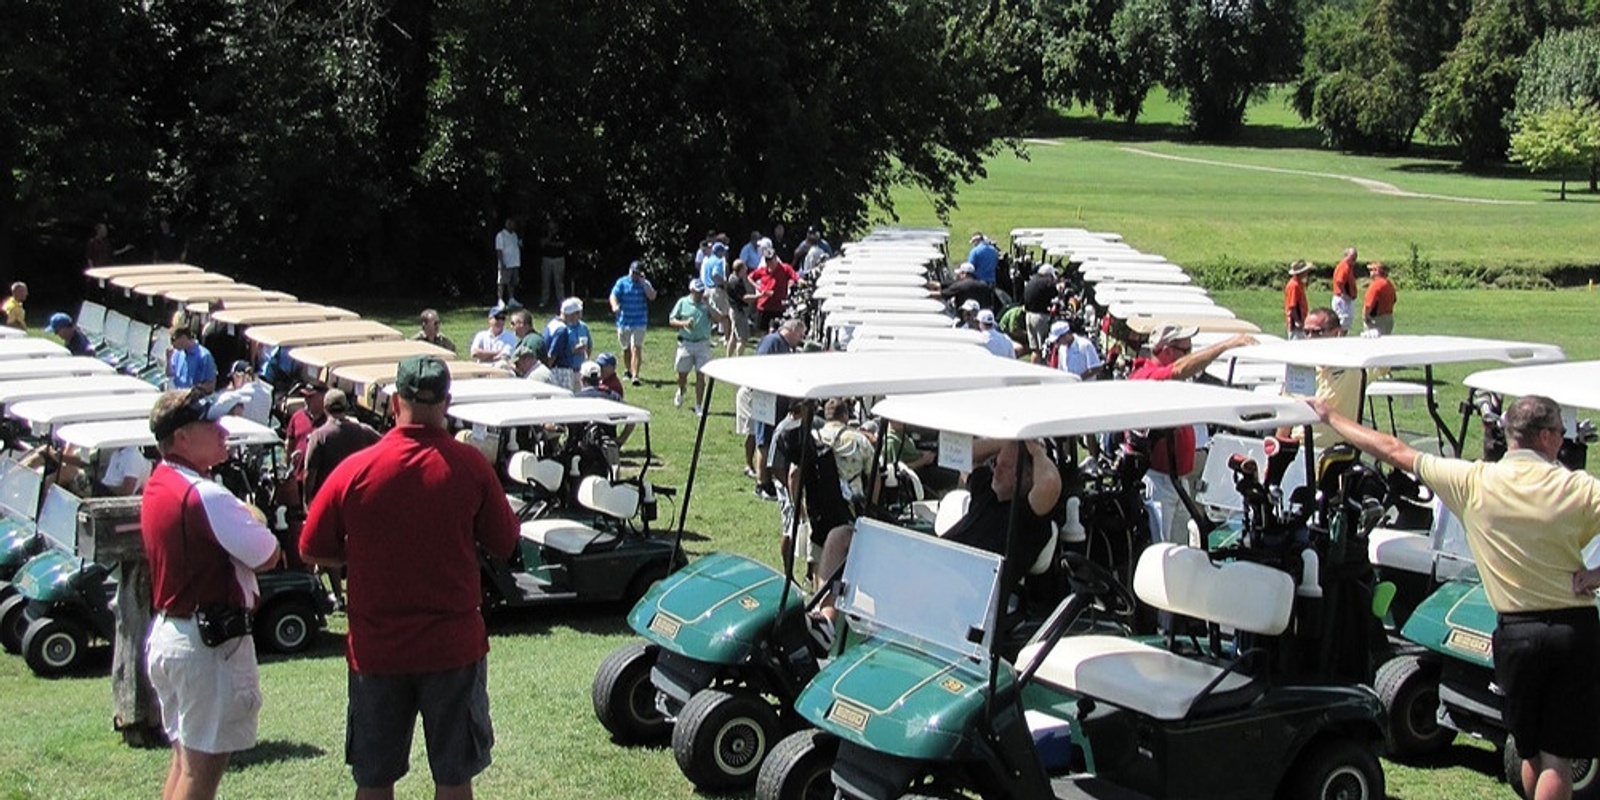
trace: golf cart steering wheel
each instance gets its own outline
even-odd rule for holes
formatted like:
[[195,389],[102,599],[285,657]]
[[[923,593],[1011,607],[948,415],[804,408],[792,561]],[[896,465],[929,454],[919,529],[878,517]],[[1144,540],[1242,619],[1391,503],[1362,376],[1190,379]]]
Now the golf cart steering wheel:
[[1081,554],[1070,552],[1063,554],[1072,592],[1092,597],[1097,609],[1119,616],[1132,616],[1135,609],[1135,601],[1129,590],[1111,570]]

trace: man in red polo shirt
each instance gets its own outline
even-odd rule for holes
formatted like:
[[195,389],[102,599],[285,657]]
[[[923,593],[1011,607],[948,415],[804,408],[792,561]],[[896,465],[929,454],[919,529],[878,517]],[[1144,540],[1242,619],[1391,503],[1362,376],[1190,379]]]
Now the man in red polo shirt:
[[1304,323],[1309,310],[1308,299],[1306,293],[1306,275],[1313,269],[1313,265],[1303,260],[1297,260],[1289,268],[1289,278],[1285,290],[1284,296],[1287,337],[1291,339],[1304,338]]
[[164,393],[151,412],[150,425],[162,457],[144,490],[141,507],[141,536],[150,564],[154,618],[146,648],[146,665],[161,708],[164,729],[173,746],[171,763],[162,792],[163,800],[215,797],[231,753],[254,746],[261,698],[254,642],[248,634],[232,637],[214,646],[203,643],[195,617],[198,610],[219,606],[250,610],[260,596],[254,574],[280,563],[282,553],[260,514],[209,479],[209,470],[227,458],[226,430],[217,422],[238,400],[215,403],[200,389]]
[[[1177,493],[1176,484],[1195,470],[1196,430],[1191,426],[1173,430],[1150,430],[1149,435],[1150,470],[1145,475],[1151,486],[1151,499],[1160,510],[1159,533],[1162,541],[1190,544],[1187,528],[1190,515]],[[1191,340],[1198,328],[1167,322],[1156,327],[1149,340],[1150,357],[1135,358],[1128,380],[1187,380],[1199,374],[1209,364],[1228,350],[1257,343],[1253,336],[1240,334],[1194,353]]]
[[1334,269],[1332,281],[1332,298],[1331,305],[1339,321],[1340,326],[1347,334],[1352,326],[1354,305],[1357,294],[1357,286],[1354,273],[1358,255],[1355,246],[1344,250],[1344,255]]
[[300,542],[301,554],[310,564],[347,566],[349,699],[346,752],[360,799],[392,798],[394,785],[407,771],[415,717],[421,713],[436,798],[471,798],[473,778],[489,765],[493,734],[488,712],[486,657],[489,647],[481,611],[478,545],[496,557],[509,558],[519,543],[519,527],[489,463],[471,446],[454,441],[445,424],[451,378],[443,360],[425,355],[400,362],[389,407],[398,424],[377,443],[348,457],[329,475],[314,497]]
[[1363,306],[1364,314],[1364,335],[1373,336],[1392,335],[1394,327],[1393,313],[1396,300],[1395,288],[1388,278],[1388,268],[1381,262],[1372,262],[1367,266],[1371,279],[1365,295]]

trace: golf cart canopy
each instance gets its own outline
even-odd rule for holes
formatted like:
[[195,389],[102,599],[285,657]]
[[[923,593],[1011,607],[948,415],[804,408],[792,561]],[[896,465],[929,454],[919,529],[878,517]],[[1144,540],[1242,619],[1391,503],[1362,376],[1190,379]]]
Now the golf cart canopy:
[[1600,409],[1600,361],[1582,361],[1492,369],[1473,373],[1463,381],[1470,388],[1511,396],[1543,395],[1566,408]]
[[1106,300],[1119,299],[1121,295],[1131,295],[1130,299],[1141,299],[1144,295],[1169,296],[1209,296],[1207,290],[1202,287],[1186,284],[1143,283],[1134,281],[1127,282],[1103,282],[1095,284],[1092,289],[1097,297]]
[[358,319],[359,315],[354,312],[341,308],[308,303],[264,303],[237,307],[230,306],[211,313],[211,319],[228,326],[285,324]]
[[[450,389],[450,402],[452,407],[468,404],[519,400],[526,401],[560,397],[571,397],[570,390],[541,381],[518,379],[488,378],[469,378],[452,381]],[[382,402],[386,402],[392,391],[392,383],[383,385],[378,391]]]
[[26,337],[28,334],[24,331],[13,328],[0,326],[0,340],[9,339],[18,339]]
[[159,397],[157,393],[128,394],[29,400],[10,404],[6,410],[6,415],[29,423],[33,435],[44,436],[57,426],[85,422],[131,419],[144,421],[147,425],[150,412]]
[[150,282],[132,286],[125,294],[130,297],[136,295],[146,298],[148,303],[153,304],[156,297],[169,297],[170,292],[183,292],[193,289],[201,294],[194,299],[209,299],[208,291],[224,292],[239,291],[265,291],[251,284],[233,282],[219,283],[203,279],[193,281]]
[[160,390],[152,384],[131,376],[121,375],[94,375],[90,376],[63,377],[32,379],[0,383],[0,406],[6,406],[26,400],[114,394],[143,393],[156,393]]
[[902,327],[943,328],[952,326],[955,321],[953,317],[943,313],[913,312],[875,312],[867,310],[838,311],[828,315],[825,321],[825,328],[832,329],[877,324]]
[[872,311],[924,313],[928,312],[943,313],[946,305],[940,300],[924,294],[921,298],[893,298],[877,296],[849,295],[830,297],[822,302],[821,309],[824,313],[831,313],[856,310]]
[[819,288],[837,285],[862,286],[926,286],[926,279],[922,273],[843,269],[837,271],[825,269],[817,282]]
[[1055,384],[889,397],[874,406],[873,414],[912,425],[986,438],[1012,440],[1062,437],[1115,431],[1175,427],[1206,423],[1241,429],[1263,430],[1314,423],[1317,418],[1307,403],[1301,400],[1267,396],[1241,390],[1176,381],[1099,381],[1074,384]]
[[1353,368],[1402,367],[1489,361],[1517,364],[1543,363],[1565,360],[1565,353],[1556,345],[1463,337],[1427,335],[1393,335],[1374,338],[1330,338],[1287,341],[1242,347],[1231,351],[1228,356],[1239,360],[1270,361],[1300,366]]
[[930,294],[925,284],[903,284],[899,285],[867,284],[858,284],[850,282],[834,282],[818,287],[813,293],[814,298],[821,300],[838,297],[930,298]]
[[265,348],[281,346],[289,347],[328,344],[399,340],[403,338],[398,330],[371,320],[355,319],[351,320],[311,322],[296,324],[254,325],[245,333],[245,337]]
[[203,272],[201,268],[185,264],[171,263],[173,264],[153,264],[86,268],[85,277],[103,287],[114,278],[126,275],[146,275],[196,273]]
[[0,382],[30,379],[57,377],[101,375],[107,375],[115,372],[114,367],[96,358],[85,356],[71,356],[63,358],[52,358],[0,361]]
[[1260,333],[1260,327],[1246,320],[1212,317],[1195,316],[1185,313],[1174,313],[1160,316],[1136,315],[1125,319],[1122,323],[1130,332],[1143,336],[1149,336],[1160,325],[1169,322],[1184,326],[1196,327],[1200,333],[1234,334],[1241,333],[1256,334]]
[[854,329],[849,345],[853,350],[858,343],[889,341],[983,346],[987,339],[980,331],[963,328],[919,328],[871,324],[860,326]]
[[155,289],[168,286],[191,285],[208,285],[229,284],[238,285],[234,279],[228,276],[210,272],[199,271],[187,273],[166,273],[125,275],[113,277],[109,281],[109,285],[121,290],[125,296],[131,296],[134,290],[140,287]]
[[[347,391],[362,404],[370,408],[384,404],[377,397],[377,390],[394,382],[398,366],[398,360],[382,362],[347,365],[334,368],[328,381],[334,387]],[[446,360],[446,367],[454,382],[470,378],[495,379],[508,379],[512,377],[509,371],[494,364],[454,360]]]
[[455,353],[444,348],[419,341],[390,341],[349,344],[319,345],[295,348],[289,352],[290,357],[301,366],[301,375],[312,380],[324,380],[326,374],[344,366],[368,363],[392,364],[391,371],[397,369],[398,362],[409,357],[429,355],[445,359],[455,358]]
[[9,360],[66,357],[71,354],[62,344],[35,337],[0,340],[0,360]]
[[[90,451],[127,447],[152,447],[157,444],[146,420],[116,420],[63,425],[55,431],[54,438],[62,444],[74,446]],[[240,416],[230,415],[218,420],[227,432],[227,446],[268,446],[281,444],[282,440],[269,428]]]
[[652,416],[648,410],[603,398],[587,397],[555,397],[534,402],[522,401],[507,401],[451,406],[448,413],[452,417],[464,423],[492,428],[504,428],[552,424],[572,424],[594,422],[615,425],[649,423]]
[[968,351],[912,352],[849,352],[799,353],[780,356],[745,356],[712,360],[704,369],[708,378],[784,397],[817,399],[942,391],[985,385],[993,387],[1077,382],[1073,374],[972,349]]
[[256,300],[274,302],[296,302],[298,298],[294,295],[279,291],[254,289],[241,285],[220,284],[213,286],[198,287],[192,286],[167,291],[160,294],[173,302],[181,305],[197,301],[215,302],[220,301],[226,303],[238,300]]
[[1150,284],[1185,285],[1191,282],[1191,277],[1182,271],[1133,269],[1129,268],[1109,270],[1098,267],[1079,271],[1085,283],[1097,285],[1108,283],[1128,282]]
[[1165,315],[1179,315],[1212,319],[1235,319],[1236,315],[1227,308],[1215,304],[1208,298],[1203,298],[1203,302],[1138,302],[1114,301],[1109,306],[1110,315],[1118,319],[1127,319],[1137,317],[1161,317]]

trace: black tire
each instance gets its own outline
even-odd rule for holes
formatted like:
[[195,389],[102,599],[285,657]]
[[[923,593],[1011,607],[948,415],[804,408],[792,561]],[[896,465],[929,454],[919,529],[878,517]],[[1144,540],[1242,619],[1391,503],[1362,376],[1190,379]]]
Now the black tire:
[[838,741],[834,736],[813,728],[807,728],[785,737],[772,750],[760,768],[756,785],[757,800],[833,800],[836,790],[830,773],[837,753]]
[[298,653],[310,648],[314,642],[318,628],[315,609],[308,602],[297,599],[282,599],[274,602],[267,606],[255,620],[254,632],[258,646],[269,651],[284,654]]
[[85,655],[87,640],[87,631],[76,621],[65,618],[44,617],[31,622],[23,639],[22,651],[28,667],[39,677],[55,677],[71,672],[80,665]]
[[724,691],[707,689],[694,694],[681,711],[672,735],[673,752],[681,772],[702,791],[719,792],[747,789],[755,783],[761,765],[776,742],[780,730],[778,716],[772,705],[759,695],[749,690]]
[[22,642],[31,621],[26,614],[28,599],[17,593],[0,603],[0,646],[8,653],[15,655],[23,653]]
[[1343,738],[1331,738],[1314,743],[1300,756],[1277,796],[1297,800],[1383,800],[1386,796],[1384,775],[1376,755],[1360,742]]
[[591,699],[596,717],[617,742],[625,744],[659,743],[667,740],[672,726],[656,707],[656,689],[651,680],[651,670],[657,658],[658,646],[635,640],[613,651],[598,667],[591,689]]
[[1377,671],[1374,687],[1387,712],[1386,738],[1391,756],[1401,758],[1425,756],[1442,752],[1453,743],[1457,732],[1438,723],[1437,714],[1439,702],[1438,687],[1439,677],[1438,670],[1415,655],[1402,655],[1385,662]]
[[[1596,774],[1597,759],[1576,759],[1572,762],[1573,782],[1572,800],[1600,800],[1600,775]],[[1514,737],[1508,733],[1502,750],[1504,777],[1518,798],[1524,796],[1521,780],[1521,760],[1516,754]]]

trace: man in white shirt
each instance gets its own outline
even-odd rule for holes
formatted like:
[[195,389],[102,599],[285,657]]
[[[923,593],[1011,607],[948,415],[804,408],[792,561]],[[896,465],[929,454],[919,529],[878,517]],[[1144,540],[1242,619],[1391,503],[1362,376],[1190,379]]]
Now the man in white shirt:
[[222,393],[226,396],[240,398],[235,413],[261,425],[269,425],[272,407],[272,390],[270,385],[256,378],[254,369],[248,361],[241,359],[233,363],[229,374],[230,387]]
[[516,221],[507,217],[503,229],[496,235],[495,246],[497,254],[497,299],[500,305],[510,304],[514,299],[514,292],[519,282],[521,260],[521,240],[516,231]]
[[117,448],[109,457],[100,482],[115,496],[133,496],[139,493],[152,473],[152,463],[144,457],[139,446]]
[[487,328],[475,334],[470,346],[470,355],[475,361],[488,363],[497,361],[508,355],[511,349],[516,346],[517,340],[514,334],[506,328],[507,312],[503,306],[498,305],[490,309]]

